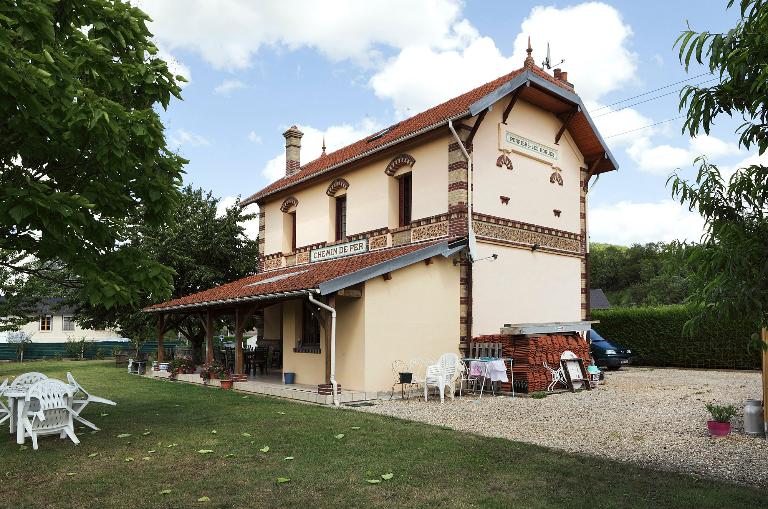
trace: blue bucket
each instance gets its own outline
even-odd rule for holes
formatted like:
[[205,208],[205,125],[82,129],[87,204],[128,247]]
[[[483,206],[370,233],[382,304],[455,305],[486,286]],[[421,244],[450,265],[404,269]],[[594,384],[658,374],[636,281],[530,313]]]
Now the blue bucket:
[[286,372],[282,375],[284,375],[284,383],[289,385],[295,383],[295,373],[291,372]]

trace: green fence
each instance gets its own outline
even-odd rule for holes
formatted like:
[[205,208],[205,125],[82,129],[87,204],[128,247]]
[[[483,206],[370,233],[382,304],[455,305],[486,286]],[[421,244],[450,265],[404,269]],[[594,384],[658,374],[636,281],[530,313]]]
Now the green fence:
[[[51,359],[60,357],[65,358],[68,356],[66,351],[67,345],[66,341],[61,343],[31,343],[27,344],[24,352],[24,360],[34,360]],[[95,359],[100,351],[104,357],[111,357],[115,347],[128,351],[133,351],[133,346],[131,342],[111,341],[97,341],[92,342],[86,342],[86,346],[84,356],[87,359]],[[17,345],[8,343],[0,343],[0,361],[6,360],[17,361]],[[157,347],[157,341],[148,341],[142,347],[140,351],[147,354],[155,354]],[[176,341],[164,341],[164,347],[169,348],[176,345]]]
[[592,311],[592,319],[601,321],[593,327],[606,339],[631,349],[636,356],[636,363],[651,366],[746,369],[759,369],[761,362],[761,350],[753,335],[756,331],[749,324],[712,319],[705,320],[702,327],[689,336],[683,334],[683,326],[692,317],[692,310],[685,305],[653,307],[619,308]]

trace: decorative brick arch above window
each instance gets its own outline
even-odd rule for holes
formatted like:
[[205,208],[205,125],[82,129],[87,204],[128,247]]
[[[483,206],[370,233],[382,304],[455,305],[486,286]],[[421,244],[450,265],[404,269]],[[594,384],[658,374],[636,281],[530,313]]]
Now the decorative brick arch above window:
[[385,173],[389,176],[393,176],[401,167],[408,166],[412,167],[415,163],[415,158],[407,153],[404,153],[397,156],[390,161],[385,170]]
[[292,208],[297,206],[298,204],[298,200],[293,196],[289,196],[291,197],[286,198],[279,209],[283,212],[287,212]]
[[326,194],[331,197],[335,196],[336,193],[340,190],[346,190],[350,187],[348,181],[343,178],[335,178],[331,183],[326,190]]
[[510,159],[507,154],[502,154],[502,155],[498,157],[496,161],[496,165],[497,167],[501,167],[505,166],[508,170],[512,170],[513,169],[513,165],[511,160]]

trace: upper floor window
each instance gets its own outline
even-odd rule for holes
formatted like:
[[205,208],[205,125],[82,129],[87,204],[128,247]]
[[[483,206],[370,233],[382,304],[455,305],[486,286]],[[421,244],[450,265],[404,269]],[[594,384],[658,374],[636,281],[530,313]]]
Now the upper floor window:
[[289,233],[289,244],[288,244],[290,252],[296,252],[297,242],[296,240],[297,236],[297,231],[296,212],[294,211],[287,214],[288,218]]
[[72,316],[63,316],[62,326],[62,330],[65,331],[74,331],[75,329],[75,325],[74,320]]
[[397,177],[398,183],[399,224],[399,226],[405,226],[410,225],[412,218],[412,173],[410,172]]
[[39,330],[42,331],[51,331],[52,329],[52,316],[48,315],[40,317]]
[[298,200],[292,196],[285,199],[280,208],[283,213],[283,237],[282,250],[284,253],[288,252],[292,253],[296,251],[297,245],[297,227],[296,208],[298,204]]
[[346,236],[347,201],[346,195],[335,197],[335,240],[338,241],[343,240]]

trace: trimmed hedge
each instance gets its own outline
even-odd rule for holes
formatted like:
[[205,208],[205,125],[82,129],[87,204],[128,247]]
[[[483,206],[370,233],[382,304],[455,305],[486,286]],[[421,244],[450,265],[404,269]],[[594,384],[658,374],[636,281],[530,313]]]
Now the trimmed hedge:
[[753,336],[756,331],[748,324],[737,322],[726,322],[716,319],[706,320],[700,330],[689,336],[683,334],[683,326],[692,316],[692,309],[682,304],[654,307],[617,308],[592,311],[592,318],[601,322],[594,325],[594,329],[607,340],[632,350],[637,364],[655,366],[745,369],[759,369],[761,364],[761,351]]

